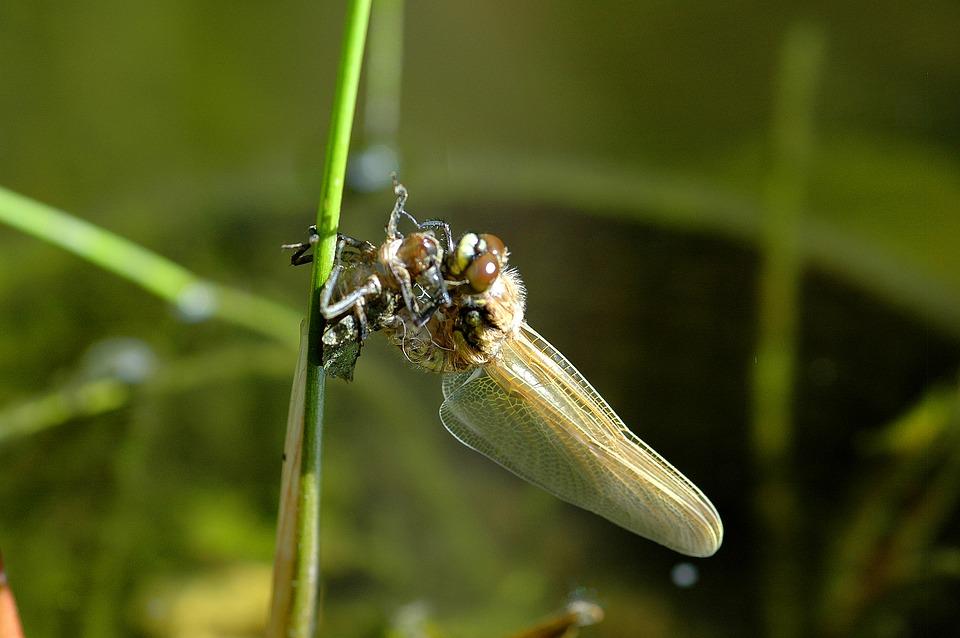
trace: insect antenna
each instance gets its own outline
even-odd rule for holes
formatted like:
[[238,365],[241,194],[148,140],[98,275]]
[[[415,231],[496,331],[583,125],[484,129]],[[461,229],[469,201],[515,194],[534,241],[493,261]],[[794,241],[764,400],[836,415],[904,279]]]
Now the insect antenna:
[[396,238],[402,235],[397,230],[400,215],[404,215],[411,216],[403,209],[408,196],[407,190],[398,180],[395,172],[391,174],[396,198],[395,204],[390,216],[386,230],[388,238]]

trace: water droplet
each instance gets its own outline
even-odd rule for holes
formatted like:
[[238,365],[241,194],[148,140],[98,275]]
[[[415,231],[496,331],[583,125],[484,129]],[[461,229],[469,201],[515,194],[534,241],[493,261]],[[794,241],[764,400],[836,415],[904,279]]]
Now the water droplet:
[[177,313],[182,320],[188,323],[198,323],[208,319],[215,313],[218,303],[215,289],[208,284],[201,282],[196,282],[185,287],[178,296],[176,305]]
[[699,579],[699,573],[696,566],[688,562],[682,562],[675,565],[671,571],[671,581],[678,587],[683,588],[687,588],[691,587],[697,583]]

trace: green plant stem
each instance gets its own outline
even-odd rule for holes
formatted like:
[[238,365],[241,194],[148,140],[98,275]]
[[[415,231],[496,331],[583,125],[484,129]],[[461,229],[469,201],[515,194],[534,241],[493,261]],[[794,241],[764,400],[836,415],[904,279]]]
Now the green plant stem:
[[899,587],[934,577],[936,572],[952,569],[957,552],[937,550],[936,543],[960,498],[960,388],[935,387],[910,409],[886,427],[875,453],[880,451],[887,460],[857,491],[862,493],[853,507],[844,508],[842,521],[823,564],[832,566],[823,584],[816,636],[850,636],[858,625],[862,627],[873,606]]
[[296,585],[291,605],[291,630],[288,635],[300,638],[312,638],[316,627],[320,575],[319,562],[319,534],[321,455],[325,377],[321,362],[321,339],[324,321],[319,311],[319,297],[322,286],[332,269],[349,146],[371,4],[371,0],[351,0],[348,5],[344,40],[334,99],[317,220],[319,241],[315,247],[308,315],[308,355],[302,459],[298,504],[297,553],[294,573]]
[[805,607],[800,598],[797,528],[800,521],[792,477],[793,424],[792,419],[796,355],[796,339],[801,275],[800,226],[813,139],[814,96],[823,52],[821,33],[808,26],[797,26],[788,31],[782,50],[772,127],[773,162],[766,186],[766,216],[762,223],[761,247],[763,260],[759,283],[759,330],[753,379],[753,419],[752,444],[759,482],[756,504],[763,542],[761,548],[766,636],[783,638],[803,635],[803,619],[797,613]]
[[207,384],[217,384],[244,377],[286,377],[289,372],[289,353],[287,349],[271,343],[260,345],[229,346],[165,363],[136,390],[130,382],[112,377],[89,380],[78,383],[70,381],[20,403],[0,408],[0,447],[18,437],[27,436],[80,419],[88,418],[126,407],[135,396],[142,394],[159,396],[193,390]]
[[141,286],[148,291],[174,304],[187,315],[195,319],[213,316],[249,329],[292,346],[296,346],[296,331],[290,327],[298,324],[297,313],[284,306],[252,294],[204,280],[183,267],[129,240],[53,207],[0,187],[0,221],[38,238],[50,242]]

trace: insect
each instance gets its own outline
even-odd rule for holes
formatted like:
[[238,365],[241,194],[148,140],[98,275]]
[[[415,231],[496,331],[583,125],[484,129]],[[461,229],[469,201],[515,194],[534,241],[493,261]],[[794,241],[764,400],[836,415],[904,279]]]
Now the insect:
[[[320,294],[320,310],[328,323],[323,339],[325,352],[356,343],[350,367],[369,332],[383,331],[411,362],[429,371],[443,373],[440,420],[456,439],[561,499],[602,516],[626,529],[688,556],[710,556],[722,543],[723,527],[716,509],[697,487],[625,426],[623,421],[570,362],[524,321],[525,291],[517,271],[508,266],[509,253],[503,241],[491,234],[466,233],[454,242],[449,225],[440,220],[419,222],[405,210],[407,190],[395,181],[396,202],[386,228],[386,239],[379,245],[339,235],[334,267]],[[317,231],[311,230],[311,241],[284,246],[295,251],[290,261],[295,265],[309,262]],[[414,224],[414,231],[404,234],[397,229],[403,219]]]

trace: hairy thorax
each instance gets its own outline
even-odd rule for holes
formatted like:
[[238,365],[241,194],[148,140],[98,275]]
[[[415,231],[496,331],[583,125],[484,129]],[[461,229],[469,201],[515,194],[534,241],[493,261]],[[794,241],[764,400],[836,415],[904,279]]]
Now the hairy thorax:
[[409,361],[431,372],[456,372],[487,364],[498,356],[504,341],[515,336],[524,319],[524,288],[516,270],[506,269],[488,290],[479,294],[469,294],[467,286],[454,287],[450,305],[442,308],[423,326],[418,328],[400,313],[387,330],[393,343],[400,348]]

